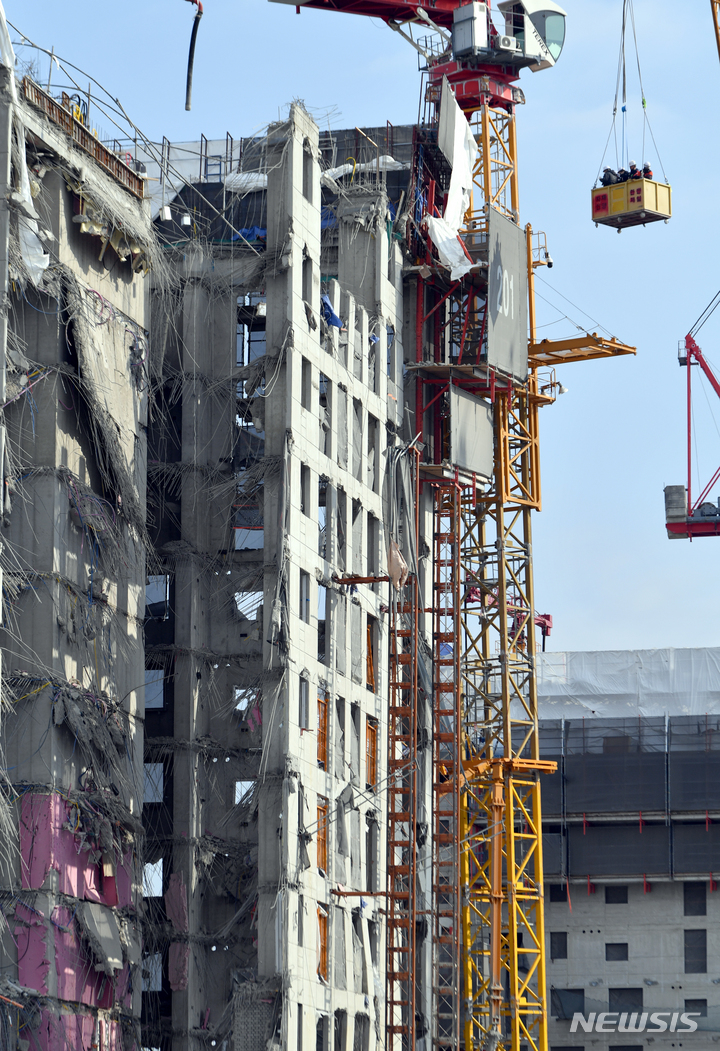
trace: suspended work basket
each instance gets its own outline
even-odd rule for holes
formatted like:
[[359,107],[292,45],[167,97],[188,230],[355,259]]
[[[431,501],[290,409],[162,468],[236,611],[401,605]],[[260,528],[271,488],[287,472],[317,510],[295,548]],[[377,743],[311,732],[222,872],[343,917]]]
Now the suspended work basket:
[[[632,0],[623,0],[622,26],[612,124],[591,196],[591,217],[595,224],[609,226],[618,230],[660,221],[668,222],[672,214],[672,191],[666,176],[648,117],[639,58]],[[639,166],[628,160],[629,148],[627,92],[626,45],[626,31],[631,27],[642,106],[642,152]],[[655,181],[646,158],[646,136],[648,132],[665,181]],[[603,166],[612,139],[614,143],[617,171]],[[618,104],[621,117],[618,128]],[[647,177],[642,176],[643,168]]]
[[625,228],[669,219],[672,214],[672,193],[670,185],[647,179],[639,179],[592,189],[592,218],[595,223],[614,227],[619,230]]

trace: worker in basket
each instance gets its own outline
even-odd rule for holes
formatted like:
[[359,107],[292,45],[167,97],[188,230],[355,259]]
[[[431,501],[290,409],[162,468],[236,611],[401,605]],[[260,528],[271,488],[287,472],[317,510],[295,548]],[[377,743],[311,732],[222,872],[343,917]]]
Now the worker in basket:
[[605,167],[601,179],[602,186],[607,186],[615,184],[620,181],[618,173],[609,167]]
[[642,177],[645,179],[653,179],[653,171],[648,163],[644,163]]
[[641,179],[643,176],[642,171],[639,169],[634,161],[629,161],[629,172],[628,174],[630,179]]

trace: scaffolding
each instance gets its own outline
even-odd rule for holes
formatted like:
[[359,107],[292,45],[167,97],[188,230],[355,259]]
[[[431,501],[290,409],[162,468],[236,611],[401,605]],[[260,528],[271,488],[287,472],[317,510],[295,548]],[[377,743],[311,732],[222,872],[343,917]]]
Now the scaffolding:
[[[516,88],[487,76],[475,82],[479,92],[455,91],[474,132],[479,151],[472,202],[463,233],[465,247],[477,267],[456,283],[440,276],[431,248],[416,238],[416,250],[426,268],[418,271],[416,311],[416,418],[426,444],[421,483],[432,490],[434,576],[431,608],[433,660],[433,1046],[447,1051],[493,1047],[547,1051],[540,775],[554,771],[555,762],[539,759],[531,514],[541,506],[538,409],[554,400],[557,385],[553,371],[541,378],[538,369],[555,363],[632,352],[632,348],[587,336],[572,346],[536,345],[533,272],[543,261],[544,237],[525,229],[529,322],[529,368],[523,376],[494,362],[488,340],[490,236],[493,212],[519,225],[515,116]],[[474,395],[492,406],[493,471],[482,483],[454,460],[449,417],[453,387]],[[430,213],[443,191],[442,163],[433,160],[432,135],[443,70],[430,71],[424,126],[416,136],[415,193]]]

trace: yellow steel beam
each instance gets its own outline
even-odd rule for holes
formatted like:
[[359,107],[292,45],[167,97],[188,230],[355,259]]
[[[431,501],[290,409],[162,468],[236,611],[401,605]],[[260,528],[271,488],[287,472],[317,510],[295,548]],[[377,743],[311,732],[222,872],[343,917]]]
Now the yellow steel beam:
[[577,337],[563,340],[545,340],[529,344],[529,362],[531,367],[554,366],[570,362],[600,359],[636,353],[636,348],[622,343],[613,337],[609,339],[594,333],[586,333]]

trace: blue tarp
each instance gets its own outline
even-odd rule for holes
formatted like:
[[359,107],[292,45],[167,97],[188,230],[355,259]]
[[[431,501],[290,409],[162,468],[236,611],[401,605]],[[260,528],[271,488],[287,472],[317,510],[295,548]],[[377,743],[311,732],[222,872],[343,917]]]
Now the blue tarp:
[[265,241],[267,237],[267,229],[254,226],[253,227],[241,229],[238,234],[233,235],[232,241],[240,240],[242,238],[249,242],[254,242],[260,240]]
[[323,318],[328,325],[336,327],[340,329],[344,327],[342,320],[334,313],[328,294],[321,295],[321,311]]
[[321,229],[335,229],[338,225],[337,217],[331,208],[327,206],[322,206],[321,211]]

